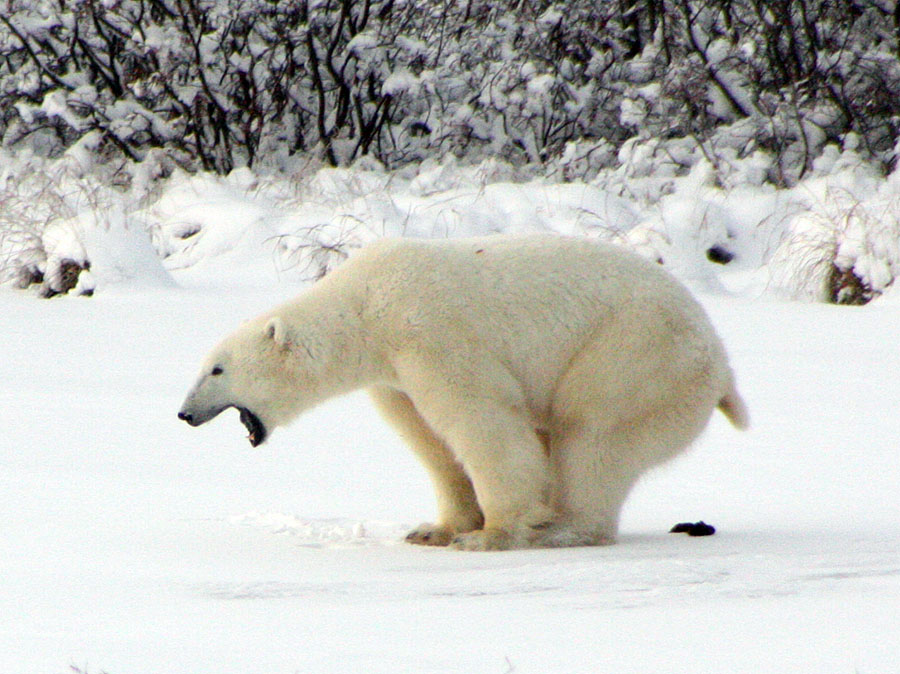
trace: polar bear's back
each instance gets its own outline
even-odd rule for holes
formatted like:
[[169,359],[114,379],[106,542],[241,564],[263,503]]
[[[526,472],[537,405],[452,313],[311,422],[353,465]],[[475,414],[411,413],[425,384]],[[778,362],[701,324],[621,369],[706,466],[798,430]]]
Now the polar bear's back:
[[486,291],[503,284],[507,299],[509,288],[524,288],[532,283],[553,283],[559,290],[580,288],[592,295],[606,291],[621,294],[611,284],[637,285],[652,278],[655,284],[679,284],[657,265],[621,247],[585,239],[548,235],[515,236],[501,236],[438,240],[408,239],[385,239],[366,246],[349,261],[347,267],[387,283],[434,283],[440,285],[461,284],[456,288]]
[[384,240],[364,249],[333,274],[335,282],[348,283],[358,291],[363,287],[366,322],[377,343],[390,344],[393,350],[427,352],[446,360],[457,357],[471,363],[489,357],[502,364],[530,391],[528,396],[546,402],[559,378],[578,353],[590,348],[595,351],[593,360],[642,361],[652,370],[653,364],[691,352],[709,352],[710,362],[725,362],[724,351],[703,310],[683,286],[658,265],[621,248],[589,240],[546,235],[518,237],[503,236],[450,240]]
[[542,333],[552,324],[562,324],[577,332],[598,327],[604,320],[641,307],[677,307],[676,313],[692,313],[692,320],[706,322],[702,310],[683,286],[658,265],[618,246],[582,239],[549,235],[514,237],[504,236],[441,240],[388,239],[369,246],[351,259],[340,271],[350,277],[366,279],[369,306],[390,314],[397,311],[435,320],[443,318],[468,324],[484,322],[493,330],[509,319],[522,330],[532,321],[540,322]]

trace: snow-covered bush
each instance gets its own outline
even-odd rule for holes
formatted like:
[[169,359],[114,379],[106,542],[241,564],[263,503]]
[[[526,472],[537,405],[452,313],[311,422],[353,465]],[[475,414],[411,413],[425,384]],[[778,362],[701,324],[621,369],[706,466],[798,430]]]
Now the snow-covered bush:
[[[80,271],[89,267],[82,247],[70,238],[60,224],[72,217],[73,213],[59,174],[54,175],[45,171],[45,163],[38,158],[17,162],[4,154],[5,169],[0,176],[0,280],[6,282],[12,281],[21,288],[38,283],[44,296],[49,296],[70,290],[75,284]],[[74,183],[69,183],[68,188],[74,188]]]
[[171,282],[147,233],[140,224],[132,220],[128,205],[139,200],[134,193],[110,188],[108,174],[83,175],[79,162],[69,155],[53,162],[35,156],[14,158],[0,152],[0,237],[0,283],[12,283],[20,287],[36,286],[41,296],[48,297],[73,291],[77,294],[92,294],[97,285],[127,282],[166,284]]
[[[105,278],[129,278],[144,262],[156,281],[196,265],[217,264],[243,246],[267,252],[266,264],[304,279],[323,275],[357,246],[383,235],[446,236],[541,229],[617,239],[699,279],[720,273],[707,263],[729,259],[730,269],[770,266],[779,288],[836,301],[867,299],[884,291],[897,275],[895,197],[850,190],[846,198],[825,197],[815,184],[855,163],[880,180],[894,181],[900,137],[900,53],[895,10],[880,2],[835,3],[828,0],[643,0],[626,3],[589,0],[285,0],[8,0],[0,4],[0,282],[41,283],[45,293],[88,290]],[[743,189],[757,190],[752,207],[737,205]],[[573,180],[571,194],[548,185]],[[532,209],[507,208],[507,198]]]
[[810,210],[796,216],[789,223],[784,240],[774,254],[770,267],[775,285],[792,296],[841,304],[864,304],[884,293],[900,274],[900,222],[898,197],[875,197],[864,201],[847,190],[828,190],[824,199]]
[[[332,165],[344,165],[370,154],[389,167],[452,155],[477,162],[494,155],[512,163],[546,165],[558,178],[587,177],[612,164],[626,140],[662,142],[661,151],[673,150],[684,171],[701,158],[717,166],[761,152],[772,157],[765,176],[776,184],[791,185],[806,174],[823,146],[855,131],[866,156],[889,167],[900,128],[900,66],[893,11],[876,2],[837,3],[826,0],[731,1],[651,0],[629,3],[598,3],[593,0],[470,0],[461,4],[433,0],[127,0],[7,0],[0,9],[0,125],[4,148],[25,147],[52,157],[79,142],[101,158],[144,159],[152,148],[163,148],[181,167],[226,173],[239,166],[283,166],[293,154],[315,153]],[[687,155],[669,142],[687,139],[696,151]]]

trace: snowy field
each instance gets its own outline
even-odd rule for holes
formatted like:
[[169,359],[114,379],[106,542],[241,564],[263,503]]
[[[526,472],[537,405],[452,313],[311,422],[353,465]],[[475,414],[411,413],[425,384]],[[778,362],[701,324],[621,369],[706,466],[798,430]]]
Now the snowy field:
[[[790,194],[759,189],[716,193],[694,174],[646,211],[639,181],[629,193],[584,186],[530,186],[499,180],[472,187],[452,171],[433,170],[398,186],[370,173],[324,172],[302,189],[252,183],[252,177],[173,179],[154,203],[96,227],[77,214],[68,225],[77,236],[58,235],[59,256],[90,257],[92,298],[70,296],[46,301],[7,287],[0,289],[0,413],[5,436],[0,453],[0,671],[11,674],[160,674],[340,672],[525,672],[897,674],[900,670],[900,365],[900,296],[894,288],[865,307],[841,307],[786,299],[777,289],[779,241],[791,227],[809,227],[809,212],[835,194],[857,198],[857,212],[880,213],[899,190],[892,182],[842,174],[827,184],[812,181]],[[206,351],[237,323],[296,293],[310,275],[339,261],[341,247],[386,235],[441,236],[547,229],[593,237],[617,224],[616,237],[661,258],[698,293],[725,342],[752,415],[753,429],[738,434],[718,414],[690,453],[646,477],[626,504],[619,545],[602,548],[471,553],[404,545],[405,530],[434,515],[426,474],[359,393],[325,404],[252,450],[233,409],[200,430],[187,427],[175,415]],[[708,539],[667,534],[673,523],[704,519],[719,530]],[[727,243],[739,257],[726,268],[706,261],[703,252],[714,243]],[[134,222],[148,228],[154,238],[147,244]],[[310,232],[319,238],[315,256],[309,250]]]

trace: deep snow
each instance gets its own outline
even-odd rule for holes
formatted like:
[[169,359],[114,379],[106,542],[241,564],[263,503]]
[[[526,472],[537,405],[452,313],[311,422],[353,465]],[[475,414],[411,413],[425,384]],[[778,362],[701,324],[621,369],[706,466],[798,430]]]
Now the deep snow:
[[[707,672],[896,674],[900,669],[900,474],[897,355],[900,351],[900,302],[895,291],[861,309],[785,301],[768,292],[760,271],[770,232],[741,229],[741,214],[765,204],[774,213],[785,204],[765,190],[706,199],[702,215],[692,215],[687,192],[674,193],[667,208],[648,218],[633,202],[571,186],[535,191],[507,183],[477,191],[444,183],[435,171],[405,191],[384,197],[369,183],[338,218],[322,184],[339,174],[320,176],[316,202],[285,213],[258,188],[249,193],[185,180],[141,215],[166,245],[183,240],[165,232],[200,221],[209,233],[168,252],[168,278],[153,270],[128,284],[102,283],[94,297],[40,301],[27,293],[0,288],[0,413],[5,437],[0,454],[0,671],[14,673],[105,672],[109,674],[261,672]],[[752,430],[738,434],[719,415],[689,454],[649,475],[625,506],[620,544],[603,548],[471,554],[402,544],[403,532],[434,513],[426,474],[359,393],[327,403],[251,450],[233,410],[198,430],[179,422],[174,416],[204,354],[228,329],[298,291],[300,271],[274,258],[272,247],[288,221],[323,222],[322,233],[365,215],[366,233],[345,229],[361,241],[386,233],[436,236],[469,234],[480,221],[499,232],[547,228],[590,235],[601,211],[612,220],[706,222],[713,207],[733,222],[725,236],[744,256],[735,267],[704,266],[702,251],[711,228],[668,232],[667,261],[697,291],[725,342],[752,414]],[[716,536],[697,539],[665,533],[676,522],[700,519],[716,525]],[[638,224],[629,241],[660,242]]]

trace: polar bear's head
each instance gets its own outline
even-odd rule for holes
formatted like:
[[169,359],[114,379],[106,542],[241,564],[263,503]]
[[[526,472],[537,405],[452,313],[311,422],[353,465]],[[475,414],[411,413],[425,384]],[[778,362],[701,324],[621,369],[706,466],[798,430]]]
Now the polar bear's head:
[[196,382],[188,394],[177,416],[194,427],[206,423],[231,406],[239,410],[241,422],[247,427],[250,444],[256,446],[265,441],[273,428],[286,423],[293,415],[292,410],[296,405],[290,380],[292,371],[289,339],[283,321],[278,317],[258,319],[247,323],[218,345],[206,359]]

